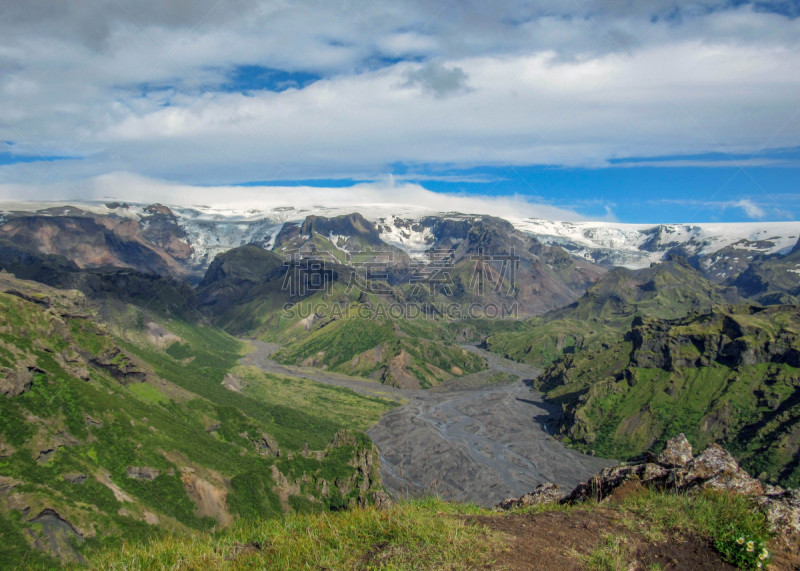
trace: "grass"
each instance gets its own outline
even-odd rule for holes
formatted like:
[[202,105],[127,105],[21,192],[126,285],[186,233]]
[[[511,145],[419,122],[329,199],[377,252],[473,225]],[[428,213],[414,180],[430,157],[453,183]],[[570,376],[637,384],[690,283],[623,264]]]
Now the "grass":
[[655,267],[638,270],[616,268],[607,273],[575,303],[540,317],[527,320],[521,329],[499,331],[489,336],[486,342],[491,351],[534,366],[545,366],[564,355],[583,350],[595,350],[603,345],[616,342],[628,329],[636,315],[667,319],[678,318],[699,310],[704,310],[727,302],[724,288],[707,280],[696,270],[674,262],[665,262]]
[[267,568],[292,570],[325,568],[338,570],[374,568],[391,569],[473,569],[491,564],[491,549],[500,543],[499,536],[481,527],[465,522],[458,514],[479,512],[477,508],[446,503],[436,499],[426,499],[400,503],[385,511],[368,508],[334,513],[299,515],[278,519],[243,522],[217,535],[194,534],[189,537],[172,536],[144,544],[126,544],[121,550],[105,551],[91,558],[91,565],[98,568],[119,570],[179,568],[212,570],[217,569]]
[[585,559],[586,568],[606,571],[615,571],[626,568],[630,557],[630,543],[623,537],[611,535],[606,535],[603,539],[603,544],[592,551]]
[[646,534],[646,538],[655,541],[662,537],[668,536],[668,531],[691,532],[712,540],[723,536],[733,527],[740,533],[757,536],[765,540],[769,538],[766,521],[762,513],[756,509],[753,499],[746,496],[710,490],[699,494],[676,494],[644,489],[638,493],[630,495],[618,503],[618,509],[632,515],[648,524],[647,528],[636,525],[637,530]]
[[[354,376],[370,377],[377,372],[382,372],[381,381],[392,384],[395,380],[391,372],[393,365],[400,366],[400,375],[408,374],[417,379],[423,388],[428,388],[453,377],[482,370],[487,366],[481,357],[464,350],[453,343],[451,332],[441,323],[426,318],[410,319],[373,318],[361,316],[354,308],[347,316],[332,321],[287,345],[274,356],[277,361],[289,364],[312,363],[317,366]],[[385,307],[376,301],[376,309]],[[394,360],[400,356],[400,364]]]
[[[759,553],[771,538],[765,516],[756,507],[753,498],[726,492],[710,491],[691,495],[666,493],[649,490],[643,490],[621,501],[616,508],[634,517],[625,519],[633,532],[640,533],[647,542],[656,543],[681,535],[692,534],[708,540],[727,561],[743,569],[756,568]],[[756,548],[750,553],[745,549],[747,540],[752,540]]]
[[278,360],[285,363],[299,363],[306,359],[319,355],[323,363],[329,367],[333,368],[346,362],[356,355],[374,347],[385,341],[393,340],[394,332],[391,323],[366,319],[346,318],[335,322],[312,333],[307,339],[283,349],[274,357]]
[[[765,519],[749,498],[711,491],[689,496],[642,489],[621,499],[599,504],[586,503],[573,506],[545,505],[500,514],[468,504],[450,503],[434,498],[403,501],[384,511],[373,508],[358,508],[335,513],[295,514],[279,518],[242,520],[231,528],[215,533],[193,533],[166,536],[143,542],[124,544],[121,549],[97,552],[90,556],[90,564],[96,568],[126,570],[177,568],[214,570],[254,568],[297,569],[453,569],[495,568],[498,563],[495,558],[507,548],[507,537],[486,526],[472,523],[460,516],[477,515],[497,518],[524,517],[547,511],[591,513],[593,509],[614,510],[623,526],[623,533],[614,536],[599,530],[598,543],[588,554],[568,553],[583,568],[605,570],[626,569],[633,560],[638,546],[677,540],[690,535],[706,540],[731,562],[746,570],[750,565],[727,548],[740,537],[752,538],[759,547],[770,539]],[[545,533],[532,524],[530,534]]]
[[145,383],[135,383],[128,387],[130,391],[145,401],[152,403],[160,404],[168,402],[169,400],[161,391],[149,384]]
[[397,406],[397,402],[387,399],[361,395],[347,388],[325,385],[301,378],[282,376],[263,372],[258,369],[239,367],[233,372],[245,383],[244,393],[256,399],[276,405],[289,406],[302,410],[315,410],[317,419],[323,419],[342,428],[349,427],[364,431],[376,423],[385,412]]

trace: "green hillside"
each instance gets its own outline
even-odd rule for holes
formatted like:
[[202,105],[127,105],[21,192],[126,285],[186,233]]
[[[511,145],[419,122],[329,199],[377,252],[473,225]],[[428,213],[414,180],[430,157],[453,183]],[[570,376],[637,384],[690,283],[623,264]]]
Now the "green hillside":
[[[376,453],[363,431],[395,403],[361,396],[351,391],[247,370],[236,364],[244,349],[241,343],[216,328],[162,316],[128,305],[112,319],[101,321],[91,303],[81,293],[56,289],[0,274],[0,540],[0,567],[61,561],[81,561],[93,550],[168,532],[183,533],[226,526],[240,518],[276,516],[287,511],[323,511],[373,501],[373,492],[380,490]],[[303,399],[294,399],[292,392],[302,391]]]
[[717,305],[737,300],[738,296],[732,291],[706,280],[700,273],[680,259],[673,259],[644,270],[630,270],[617,267],[606,274],[575,303],[542,316],[528,320],[525,328],[519,331],[495,333],[487,338],[486,345],[492,351],[512,359],[536,366],[546,365],[564,354],[593,349],[613,343],[626,331],[636,316],[667,318],[676,318]]
[[357,312],[350,316],[330,322],[317,329],[306,337],[288,345],[274,356],[278,360],[287,363],[318,367],[353,375],[375,378],[387,384],[409,388],[429,387],[455,377],[485,369],[486,365],[480,357],[457,346],[446,338],[448,334],[441,324],[425,319],[413,320],[379,320],[359,318]]
[[659,447],[671,435],[683,431],[698,448],[716,440],[730,449],[750,472],[787,485],[800,485],[800,317],[797,306],[729,306],[675,320],[636,318],[626,336],[609,345],[562,356],[550,365],[534,383],[548,398],[562,405],[565,415],[558,428],[558,436],[582,449],[609,457],[624,457]]

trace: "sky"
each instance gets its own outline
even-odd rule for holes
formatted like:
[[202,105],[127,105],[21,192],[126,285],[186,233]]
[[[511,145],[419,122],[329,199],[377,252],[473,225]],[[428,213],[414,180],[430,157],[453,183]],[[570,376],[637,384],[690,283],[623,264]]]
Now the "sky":
[[744,1],[522,0],[305,0],[195,0],[191,2],[152,0],[0,0],[0,200],[157,199],[163,202],[224,201],[302,195],[335,202],[346,194],[401,200],[479,205],[515,204],[532,216],[645,223],[799,220],[800,214],[800,2],[786,0]]

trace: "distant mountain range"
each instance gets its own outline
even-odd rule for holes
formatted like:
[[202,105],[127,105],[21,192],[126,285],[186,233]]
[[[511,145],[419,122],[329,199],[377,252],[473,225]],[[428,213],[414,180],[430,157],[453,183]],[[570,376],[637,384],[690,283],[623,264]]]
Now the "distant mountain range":
[[[204,206],[186,207],[109,202],[105,203],[0,203],[0,237],[27,244],[43,253],[55,254],[69,250],[77,263],[96,267],[106,264],[122,264],[199,278],[217,254],[250,243],[269,249],[287,245],[293,237],[316,234],[327,238],[345,252],[367,245],[394,247],[416,260],[426,260],[425,250],[456,246],[463,238],[458,228],[485,217],[479,213],[435,213],[419,207],[392,204],[357,207],[311,206],[307,209],[216,208]],[[574,222],[510,218],[506,220],[518,231],[551,246],[560,246],[575,257],[606,266],[622,266],[635,269],[663,260],[668,253],[680,253],[716,281],[722,281],[742,272],[755,257],[790,252],[799,239],[799,222],[670,224],[651,225],[598,222]],[[77,233],[85,238],[79,245],[68,239]],[[362,223],[354,225],[350,214],[359,213]]]

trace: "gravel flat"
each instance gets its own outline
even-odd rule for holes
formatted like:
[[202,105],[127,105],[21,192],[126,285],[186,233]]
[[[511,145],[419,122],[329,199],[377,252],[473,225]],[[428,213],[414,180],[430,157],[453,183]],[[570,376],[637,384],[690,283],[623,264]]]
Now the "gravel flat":
[[559,409],[547,404],[529,385],[539,371],[471,346],[463,347],[486,358],[491,370],[517,375],[521,380],[506,384],[486,384],[486,372],[469,375],[431,390],[400,390],[373,382],[310,368],[287,366],[276,363],[268,357],[278,348],[274,345],[250,341],[257,349],[241,362],[274,373],[297,376],[323,383],[347,387],[363,394],[391,398],[406,403],[388,413],[367,432],[380,451],[382,476],[386,489],[397,497],[416,497],[428,494],[436,494],[446,499],[472,502],[485,506],[491,506],[508,497],[521,495],[546,482],[558,483],[567,491],[606,466],[613,465],[613,461],[581,454],[567,448],[548,434],[547,426],[559,417]]

